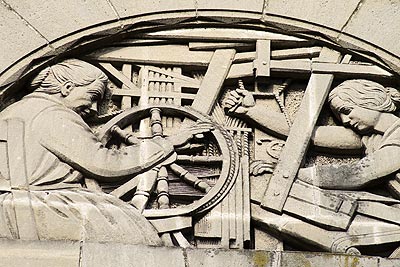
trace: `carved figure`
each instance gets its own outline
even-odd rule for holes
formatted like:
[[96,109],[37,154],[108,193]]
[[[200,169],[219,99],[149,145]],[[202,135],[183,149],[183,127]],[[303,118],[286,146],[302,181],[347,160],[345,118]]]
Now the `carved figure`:
[[104,96],[108,78],[101,70],[90,64],[80,60],[70,59],[44,69],[33,79],[30,86],[33,92],[0,113],[1,129],[7,129],[5,136],[0,139],[0,190],[4,193],[0,194],[0,234],[1,238],[89,240],[155,244],[162,244],[156,231],[144,217],[132,206],[112,196],[87,190],[82,185],[82,176],[102,181],[113,182],[121,180],[149,169],[174,156],[174,147],[183,145],[196,134],[210,131],[210,126],[198,125],[169,138],[145,140],[133,144],[129,140],[128,146],[118,150],[108,149],[102,145],[84,119],[93,114],[92,106]]
[[[400,119],[395,114],[399,105],[400,95],[396,89],[382,86],[378,83],[366,80],[348,80],[339,85],[330,92],[328,101],[334,114],[343,124],[361,135],[361,140],[364,147],[366,156],[358,162],[351,164],[329,165],[322,165],[305,168],[300,168],[283,210],[285,214],[280,216],[254,206],[252,218],[270,229],[278,230],[282,233],[294,236],[310,243],[318,244],[321,248],[336,252],[360,253],[356,247],[360,246],[381,244],[399,241],[398,210],[396,205],[398,196],[398,183],[395,177],[387,177],[400,170],[400,163],[397,156],[400,152]],[[287,135],[288,127],[281,115],[266,108],[255,105],[251,92],[240,89],[230,92],[224,103],[225,107],[237,116],[244,117],[258,124],[259,127],[276,134]],[[370,188],[381,180],[388,182],[394,198],[388,197],[388,194],[378,195],[356,190]],[[258,175],[263,172],[274,172],[270,162],[265,162],[259,159],[253,163],[253,175]],[[336,146],[340,148],[340,142],[349,143],[345,135],[335,139]],[[347,204],[341,204],[334,209],[330,211],[337,201]],[[306,200],[311,195],[317,195],[319,199]],[[302,221],[287,215],[293,214],[304,219]],[[324,237],[322,242],[315,236],[313,232]],[[369,227],[370,222],[374,223],[374,230]],[[314,140],[314,142],[324,143],[324,140]],[[316,200],[319,207],[313,206]],[[331,231],[331,228],[342,231]],[[303,212],[297,207],[302,206]],[[280,117],[280,120],[270,119]],[[346,206],[346,210],[341,210]]]
[[366,186],[372,182],[382,178],[395,172],[400,169],[400,162],[396,160],[400,152],[400,130],[399,132],[400,119],[394,113],[400,103],[400,94],[396,89],[388,87],[384,87],[378,83],[366,80],[350,80],[344,82],[330,92],[328,100],[332,110],[337,117],[345,126],[350,128],[362,135],[362,142],[365,148],[366,156],[357,163],[337,166],[320,166],[304,169],[299,172],[299,178],[322,188],[331,189],[358,189]]

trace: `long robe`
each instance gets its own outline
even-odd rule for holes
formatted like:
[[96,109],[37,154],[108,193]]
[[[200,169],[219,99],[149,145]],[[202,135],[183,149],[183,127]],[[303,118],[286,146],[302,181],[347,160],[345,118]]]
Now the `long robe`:
[[[156,231],[144,217],[138,213],[136,209],[128,204],[107,194],[91,192],[81,187],[82,176],[110,182],[125,178],[155,166],[172,153],[172,146],[150,140],[146,140],[135,146],[129,146],[119,150],[113,150],[104,147],[81,117],[53,96],[42,93],[32,93],[0,113],[0,121],[20,120],[25,128],[22,141],[24,165],[20,168],[26,168],[28,192],[12,187],[12,182],[15,177],[11,177],[4,146],[0,146],[0,154],[6,155],[0,158],[0,190],[4,192],[0,197],[0,237],[13,238],[24,238],[20,228],[29,223],[28,228],[36,232],[33,238],[44,239],[60,239],[110,241],[132,243],[161,244]],[[32,222],[23,222],[19,218],[32,210]],[[14,129],[8,127],[8,135],[13,134]]]

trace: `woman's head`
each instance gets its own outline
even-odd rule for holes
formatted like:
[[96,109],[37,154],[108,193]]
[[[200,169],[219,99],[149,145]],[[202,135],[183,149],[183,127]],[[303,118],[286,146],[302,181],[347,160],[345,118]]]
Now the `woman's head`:
[[334,113],[345,125],[349,125],[354,128],[362,132],[368,130],[375,125],[379,117],[382,112],[394,112],[399,104],[400,98],[400,94],[395,88],[385,87],[375,82],[364,80],[348,80],[339,85],[330,92],[328,101]]
[[86,62],[75,59],[68,59],[52,66],[48,67],[40,72],[31,82],[31,88],[36,92],[41,92],[49,94],[58,95],[65,105],[84,117],[89,115],[92,105],[101,99],[104,95],[108,81],[108,77],[98,68]]
[[60,93],[63,85],[67,83],[71,83],[75,86],[85,86],[94,83],[98,83],[107,84],[108,78],[101,70],[94,66],[84,61],[76,59],[68,59],[54,65],[48,67],[43,70],[32,80],[31,84],[31,88],[37,92],[42,92],[52,94]]

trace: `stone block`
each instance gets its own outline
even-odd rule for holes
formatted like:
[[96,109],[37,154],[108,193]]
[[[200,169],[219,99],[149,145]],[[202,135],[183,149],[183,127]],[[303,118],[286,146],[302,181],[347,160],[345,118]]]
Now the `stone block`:
[[33,267],[52,266],[67,267],[80,266],[79,263],[80,247],[79,243],[75,243],[66,241],[26,241],[4,240],[0,240],[0,267],[4,267],[17,266],[22,267],[26,266]]
[[215,249],[186,249],[187,259],[187,266],[191,267],[210,266],[235,266],[239,267],[246,266],[273,266],[272,263],[274,259],[274,255],[272,252],[262,251],[229,250]]
[[182,250],[177,248],[143,246],[137,245],[132,245],[113,243],[84,243],[82,250],[81,267],[94,267],[101,266],[105,267],[110,266],[110,267],[119,266],[163,266],[172,266],[177,267],[182,266],[186,266],[185,264]]
[[358,5],[359,0],[340,1],[312,0],[295,1],[291,0],[268,0],[265,9],[267,14],[276,15],[298,19],[302,21],[305,21],[340,30],[349,18]]
[[135,1],[115,0],[111,0],[112,3],[119,15],[123,18],[145,14],[149,14],[161,12],[176,11],[188,11],[192,10],[192,11],[196,9],[194,1],[176,0],[163,0]]
[[368,1],[363,1],[358,10],[354,14],[343,30],[344,33],[351,35],[385,49],[395,55],[400,55],[400,47],[398,44],[398,38],[393,38],[400,35],[400,3],[397,1],[390,1],[370,0]]
[[0,74],[8,67],[14,63],[19,59],[34,50],[38,48],[46,45],[46,40],[27,25],[16,13],[3,3],[0,3],[0,40],[1,44],[0,63]]
[[237,11],[256,12],[261,13],[263,9],[264,4],[264,0],[241,1],[243,0],[224,0],[216,1],[202,0],[198,0],[197,3],[197,8],[200,10],[204,9],[209,10],[218,10]]
[[287,252],[283,252],[281,259],[281,267],[302,267],[306,266],[310,267],[329,266],[349,266],[378,267],[378,257],[370,257],[345,255],[327,254],[323,253],[319,254],[313,253]]
[[86,0],[75,0],[65,1],[49,0],[45,1],[15,0],[10,0],[6,2],[14,9],[45,37],[50,41],[52,41],[65,35],[82,29],[94,25],[108,21],[117,20],[117,16],[107,1]]

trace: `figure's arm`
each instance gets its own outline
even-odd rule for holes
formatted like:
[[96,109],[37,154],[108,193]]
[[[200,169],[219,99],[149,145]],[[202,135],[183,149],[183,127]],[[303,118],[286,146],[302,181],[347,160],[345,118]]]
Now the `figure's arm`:
[[92,131],[82,120],[73,113],[62,109],[47,110],[47,114],[43,114],[34,121],[33,127],[33,131],[41,134],[40,139],[41,144],[60,159],[89,177],[101,180],[112,181],[117,180],[148,169],[161,162],[173,153],[173,147],[171,143],[151,140],[145,140],[134,146],[128,146],[122,149],[116,150],[106,148],[101,144]]
[[[224,105],[230,114],[244,119],[254,123],[262,130],[284,139],[288,136],[290,129],[283,114],[275,111],[263,105],[256,105],[252,93],[246,90],[238,89],[230,92],[224,101]],[[312,142],[316,147],[324,149],[325,148],[339,150],[351,150],[356,151],[362,149],[361,138],[351,130],[340,126],[321,126],[316,128],[312,137]]]
[[325,189],[359,189],[372,182],[397,171],[400,169],[400,160],[397,159],[400,152],[400,147],[396,146],[387,146],[365,157],[358,162],[353,164],[333,165],[325,165],[300,169],[298,173],[298,179]]

